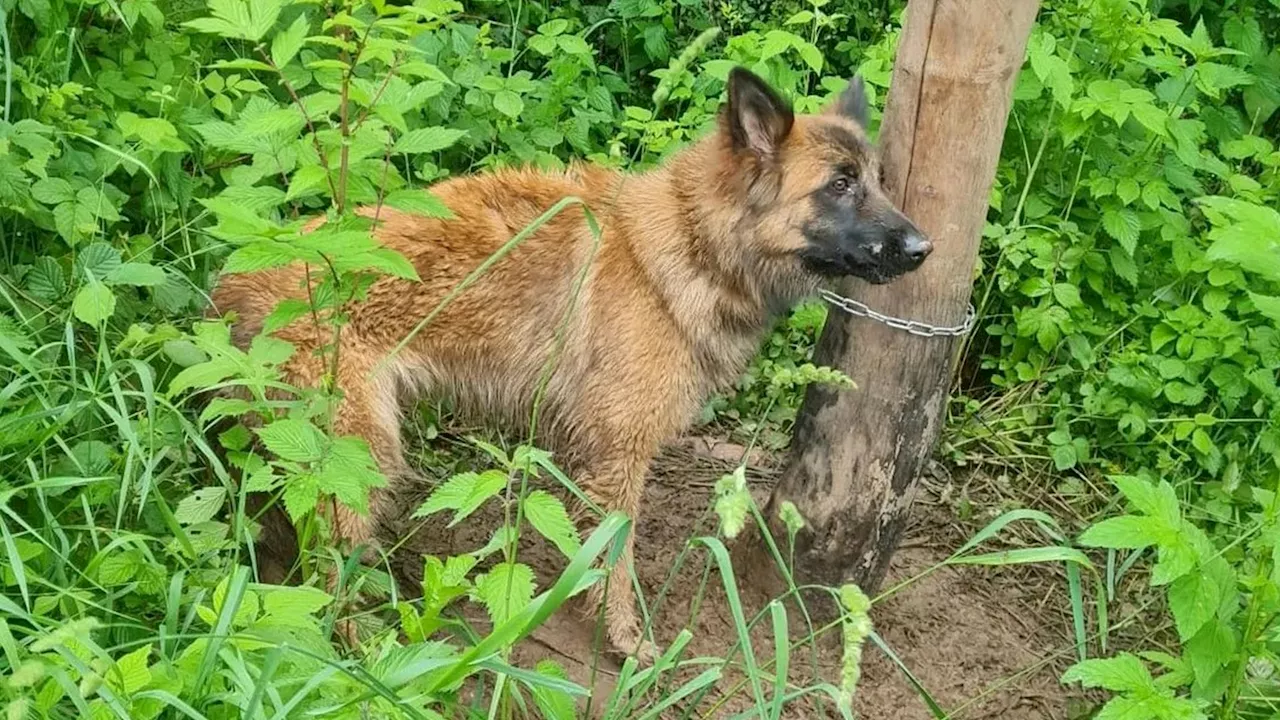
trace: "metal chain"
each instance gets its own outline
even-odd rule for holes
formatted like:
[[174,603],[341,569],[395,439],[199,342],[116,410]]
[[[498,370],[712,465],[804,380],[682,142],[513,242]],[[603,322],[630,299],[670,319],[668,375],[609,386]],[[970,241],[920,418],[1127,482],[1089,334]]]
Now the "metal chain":
[[970,304],[962,324],[955,326],[936,326],[913,320],[906,320],[879,313],[859,301],[844,297],[824,289],[819,291],[819,295],[831,305],[851,315],[869,318],[893,328],[905,331],[910,334],[925,337],[945,336],[954,337],[963,336],[973,329],[977,319],[975,306]]

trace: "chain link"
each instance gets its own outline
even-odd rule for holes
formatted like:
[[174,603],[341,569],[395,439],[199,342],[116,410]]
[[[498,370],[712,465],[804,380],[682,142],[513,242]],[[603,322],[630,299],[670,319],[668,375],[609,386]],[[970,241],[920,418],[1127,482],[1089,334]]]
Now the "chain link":
[[913,320],[906,320],[879,313],[859,301],[844,297],[824,289],[819,291],[819,295],[831,305],[851,315],[868,318],[893,328],[906,331],[907,333],[923,337],[947,336],[956,337],[966,335],[976,325],[976,309],[970,304],[962,324],[955,326],[936,326]]

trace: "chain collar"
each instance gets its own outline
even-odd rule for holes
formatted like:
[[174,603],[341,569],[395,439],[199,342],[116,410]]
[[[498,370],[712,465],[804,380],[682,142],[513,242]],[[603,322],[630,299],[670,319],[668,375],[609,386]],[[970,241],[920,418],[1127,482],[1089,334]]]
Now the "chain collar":
[[968,307],[966,315],[961,325],[953,326],[936,326],[913,320],[906,320],[878,313],[863,303],[823,289],[819,291],[820,297],[831,305],[851,315],[868,318],[893,328],[905,331],[910,334],[925,337],[945,336],[956,337],[966,335],[976,324],[976,311],[972,303]]

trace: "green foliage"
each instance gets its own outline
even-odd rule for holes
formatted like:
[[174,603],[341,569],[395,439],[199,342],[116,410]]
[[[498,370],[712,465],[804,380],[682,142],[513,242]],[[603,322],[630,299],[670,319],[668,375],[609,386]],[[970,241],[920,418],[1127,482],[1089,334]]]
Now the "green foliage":
[[[659,162],[712,124],[729,68],[746,64],[789,94],[802,112],[819,109],[856,69],[868,80],[874,129],[891,72],[902,3],[874,0],[540,3],[348,0],[327,6],[279,0],[72,2],[21,0],[4,6],[6,96],[0,123],[0,509],[4,701],[11,716],[292,715],[430,717],[460,708],[460,683],[490,672],[511,712],[528,698],[548,717],[568,717],[580,689],[551,664],[523,670],[503,664],[506,650],[568,597],[604,577],[588,565],[613,551],[619,524],[584,540],[559,497],[528,484],[539,477],[576,490],[544,451],[483,446],[485,465],[448,473],[416,513],[430,522],[469,523],[490,503],[507,518],[485,546],[452,558],[425,558],[421,594],[365,618],[367,644],[348,658],[329,643],[340,605],[319,588],[332,565],[322,507],[331,502],[367,512],[369,490],[385,483],[363,441],[332,432],[336,383],[305,391],[281,385],[279,367],[298,349],[265,336],[238,348],[223,321],[196,321],[216,272],[249,272],[304,261],[313,293],[270,312],[268,331],[310,315],[333,332],[319,352],[331,369],[348,309],[379,275],[417,278],[412,264],[372,242],[361,204],[442,218],[450,211],[424,187],[452,174],[517,163],[557,169],[573,158],[641,169]],[[1125,572],[1149,572],[1150,591],[1169,611],[1176,650],[1082,660],[1064,679],[1115,693],[1098,717],[1223,718],[1268,707],[1277,631],[1280,314],[1279,10],[1268,0],[1070,0],[1047,5],[1031,38],[992,195],[977,283],[982,322],[968,348],[948,445],[967,460],[980,448],[1088,477],[1108,476],[1128,508],[1085,529],[1079,544],[1107,552],[1110,571],[1097,622],[1105,648],[1107,603]],[[811,303],[782,319],[732,396],[713,400],[704,418],[769,449],[782,449],[808,383],[849,384],[847,377],[809,362],[827,310]],[[296,588],[255,585],[247,491],[264,492],[287,511],[305,544]],[[673,689],[666,679],[682,664],[679,638],[652,670],[636,671],[609,711],[653,713],[703,693],[720,678],[720,665]],[[1058,536],[1051,547],[968,555],[990,530],[947,562],[985,564],[1066,560],[1078,594],[1089,561]],[[741,470],[722,479],[713,508],[730,538],[759,518]],[[571,561],[548,592],[515,551],[530,529]],[[481,638],[454,612],[464,600],[483,606],[496,629]],[[777,718],[786,695],[765,691],[760,670],[750,681],[761,714]],[[793,505],[780,514],[792,545],[804,521]],[[386,579],[360,570],[349,581],[376,595]],[[1073,596],[1081,652],[1086,649],[1082,600]],[[748,622],[738,611],[739,642],[749,648]],[[327,224],[304,234],[307,219],[324,215]],[[786,666],[785,641],[772,661]]]
[[1064,682],[1078,682],[1088,688],[1101,688],[1118,694],[1099,711],[1095,717],[1100,719],[1115,718],[1129,718],[1145,720],[1204,720],[1208,716],[1203,712],[1204,702],[1198,703],[1174,695],[1172,688],[1176,687],[1176,673],[1169,673],[1155,679],[1137,656],[1123,652],[1115,658],[1086,660],[1075,665],[1064,674]]
[[1160,656],[1167,672],[1154,680],[1135,656],[1083,662],[1066,678],[1118,693],[1098,717],[1231,717],[1245,707],[1241,689],[1275,655],[1264,647],[1275,617],[1269,525],[1280,463],[1280,345],[1274,299],[1280,286],[1276,260],[1279,155],[1276,150],[1280,52],[1272,43],[1280,18],[1272,4],[1257,2],[1118,2],[1067,2],[1043,14],[1031,39],[992,196],[977,293],[984,322],[971,342],[962,408],[981,422],[962,421],[956,447],[981,445],[999,454],[1039,456],[1062,472],[1108,476],[1134,512],[1097,521],[1079,537],[1083,545],[1109,549],[1109,563],[1132,551],[1121,572],[1155,548],[1149,583],[1168,605],[1181,656]]

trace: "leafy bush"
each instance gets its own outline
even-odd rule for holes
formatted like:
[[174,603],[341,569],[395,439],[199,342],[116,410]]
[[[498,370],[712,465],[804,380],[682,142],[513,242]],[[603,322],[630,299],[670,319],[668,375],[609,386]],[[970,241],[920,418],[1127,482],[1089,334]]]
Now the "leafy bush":
[[[1182,654],[1143,654],[1166,672],[1153,680],[1136,656],[1082,663],[1067,678],[1121,693],[1098,717],[1204,717],[1209,708],[1221,718],[1243,710],[1243,696],[1272,672],[1276,590],[1272,559],[1280,427],[1277,239],[1280,229],[1276,109],[1280,107],[1280,51],[1270,45],[1280,25],[1272,3],[1066,2],[1043,14],[1030,42],[993,198],[977,295],[986,321],[971,350],[981,367],[968,381],[966,408],[982,420],[960,431],[1004,454],[1041,456],[1059,471],[1109,475],[1134,514],[1104,520],[1085,531],[1081,543],[1108,549],[1108,594],[1146,547],[1159,549],[1149,582],[1167,596]],[[1189,688],[1188,700],[1174,698],[1179,688]],[[1097,627],[1105,648],[1106,617]]]

